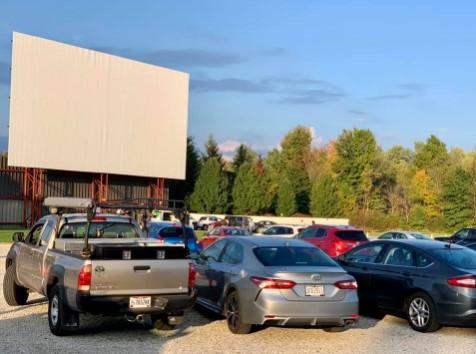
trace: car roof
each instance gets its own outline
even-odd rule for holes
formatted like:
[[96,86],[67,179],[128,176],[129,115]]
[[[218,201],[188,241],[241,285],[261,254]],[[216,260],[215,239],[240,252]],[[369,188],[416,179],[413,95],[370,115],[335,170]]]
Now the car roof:
[[428,240],[410,239],[399,239],[397,240],[383,240],[373,241],[370,243],[365,244],[368,245],[377,243],[390,244],[394,245],[397,244],[409,245],[424,250],[432,250],[436,249],[455,248],[461,249],[465,247],[459,245],[446,243],[441,241]]
[[[180,228],[181,226],[182,225],[178,222],[164,221],[151,221],[147,224],[153,226],[151,225],[157,226],[161,228],[170,227],[175,227]],[[190,226],[186,225],[186,228],[191,228]]]
[[275,247],[284,246],[289,247],[287,246],[304,247],[315,247],[307,242],[297,239],[289,238],[285,238],[265,236],[232,236],[227,238],[229,240],[234,240],[238,241],[243,242],[252,247]]
[[[106,218],[107,221],[126,222],[131,222],[133,219],[129,216],[120,215],[116,214],[96,214],[95,217],[102,218]],[[61,216],[63,220],[67,220],[68,223],[81,222],[86,222],[87,218],[85,213],[70,213],[66,214],[62,214]],[[43,217],[38,220],[48,220],[52,219],[57,220],[60,215],[54,214],[50,214]]]
[[362,231],[362,229],[360,228],[355,227],[351,225],[331,225],[317,224],[313,224],[315,225],[310,225],[308,226],[315,227],[324,228],[328,229],[332,229],[342,231],[347,231],[345,230],[354,231]]

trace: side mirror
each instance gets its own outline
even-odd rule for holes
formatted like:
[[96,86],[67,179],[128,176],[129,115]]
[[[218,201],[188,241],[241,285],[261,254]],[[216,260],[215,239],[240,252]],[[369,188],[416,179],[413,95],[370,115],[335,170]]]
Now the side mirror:
[[22,232],[16,232],[14,233],[13,233],[12,237],[12,241],[15,242],[23,242],[24,238],[24,233]]

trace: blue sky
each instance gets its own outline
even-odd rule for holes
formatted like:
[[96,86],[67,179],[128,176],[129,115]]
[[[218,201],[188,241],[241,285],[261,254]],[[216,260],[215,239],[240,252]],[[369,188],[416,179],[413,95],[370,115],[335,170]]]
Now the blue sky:
[[228,155],[239,142],[246,142],[262,152],[277,145],[284,134],[293,127],[300,124],[314,128],[316,145],[336,138],[343,128],[371,128],[384,149],[398,143],[411,148],[415,141],[423,140],[434,133],[449,145],[472,149],[476,147],[476,2],[472,1],[313,1],[178,1],[33,1],[3,0],[0,4],[0,135],[4,141],[8,131],[9,72],[11,51],[10,44],[12,31],[18,31],[189,72],[191,76],[189,119],[189,132],[200,146],[211,132]]

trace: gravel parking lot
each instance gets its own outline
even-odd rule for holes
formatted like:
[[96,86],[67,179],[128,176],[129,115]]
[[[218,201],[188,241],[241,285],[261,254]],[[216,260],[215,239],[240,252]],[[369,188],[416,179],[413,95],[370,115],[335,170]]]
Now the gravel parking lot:
[[[47,321],[47,306],[44,300],[38,296],[33,296],[28,306],[15,308],[7,306],[1,294],[0,299],[0,353],[90,353],[94,352],[107,353],[294,353],[425,353],[473,353],[476,342],[476,328],[445,328],[433,334],[420,334],[411,330],[403,320],[390,316],[381,321],[365,318],[354,328],[341,333],[329,333],[320,329],[298,328],[266,328],[244,336],[232,335],[228,330],[224,321],[203,314],[195,310],[188,311],[185,323],[173,332],[158,332],[154,330],[147,330],[136,324],[131,324],[122,318],[96,317],[85,316],[82,320],[84,327],[79,334],[62,338],[53,336],[49,331]],[[10,245],[0,244],[0,277],[3,281],[5,255]]]

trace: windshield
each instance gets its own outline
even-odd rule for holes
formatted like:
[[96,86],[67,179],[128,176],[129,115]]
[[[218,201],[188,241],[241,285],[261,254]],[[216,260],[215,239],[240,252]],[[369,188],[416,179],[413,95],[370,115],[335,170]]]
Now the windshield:
[[[104,222],[92,222],[90,226],[88,237],[91,238],[139,238],[140,236],[138,231],[132,223],[114,222],[102,221]],[[87,222],[81,222],[79,223],[73,223],[65,224],[61,229],[59,236],[60,239],[73,238],[84,238]]]
[[415,232],[411,232],[410,235],[412,235],[415,239],[426,240],[430,240],[432,239],[428,236],[420,233]]
[[339,231],[335,232],[335,235],[339,238],[343,240],[350,241],[367,241],[367,238],[364,232],[359,230],[348,230],[346,231]]
[[453,266],[458,268],[471,269],[476,269],[476,251],[466,248],[446,247],[448,248],[433,250],[432,252],[438,259]]
[[337,265],[332,259],[319,249],[311,247],[257,247],[253,251],[258,260],[265,266],[328,266],[335,267]]
[[[149,237],[155,238],[159,235],[159,233],[162,238],[179,238],[183,236],[183,231],[182,227],[172,226],[165,227],[161,228],[157,227],[149,226]],[[186,236],[189,238],[195,238],[195,234],[191,228],[186,228]]]
[[249,236],[248,232],[246,230],[242,229],[238,229],[225,228],[223,231],[224,235],[229,236]]

